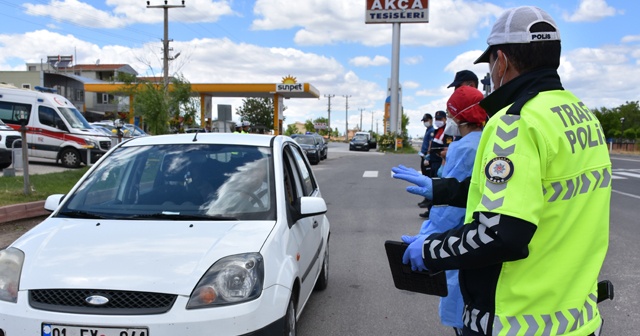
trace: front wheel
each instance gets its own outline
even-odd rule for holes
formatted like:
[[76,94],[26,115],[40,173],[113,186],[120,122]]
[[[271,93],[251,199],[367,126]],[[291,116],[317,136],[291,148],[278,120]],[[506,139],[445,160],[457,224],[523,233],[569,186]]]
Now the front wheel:
[[81,161],[80,154],[77,149],[71,148],[66,148],[61,152],[60,157],[61,162],[64,167],[69,168],[76,168],[80,167]]
[[295,304],[293,297],[291,297],[288,304],[285,317],[284,336],[295,336],[297,333],[296,309]]
[[326,289],[328,285],[329,275],[329,243],[327,240],[327,244],[325,249],[324,258],[322,265],[321,271],[314,288],[316,290],[321,291]]

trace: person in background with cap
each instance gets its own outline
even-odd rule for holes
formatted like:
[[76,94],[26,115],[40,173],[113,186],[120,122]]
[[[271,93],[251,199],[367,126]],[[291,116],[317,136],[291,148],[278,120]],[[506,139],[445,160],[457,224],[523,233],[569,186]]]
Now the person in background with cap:
[[243,128],[241,133],[250,133],[250,123],[247,121],[242,121],[242,128]]
[[[433,118],[429,113],[425,113],[421,121],[422,121],[426,129],[424,134],[423,141],[419,154],[420,158],[420,166],[422,175],[426,176],[430,176],[430,166],[427,164],[425,164],[425,156],[429,153],[428,149],[435,132],[435,129],[432,124]],[[417,205],[422,208],[428,208],[432,202],[426,198],[421,202]]]
[[456,73],[454,80],[447,88],[454,87],[454,91],[455,90],[462,86],[470,86],[477,89],[478,87],[478,78],[475,73],[469,70],[461,70]]
[[[463,335],[565,335],[578,336],[599,334],[603,322],[597,307],[598,297],[598,278],[608,247],[611,182],[611,163],[599,121],[581,100],[563,88],[557,71],[560,61],[561,46],[559,30],[550,15],[537,7],[525,6],[506,10],[495,23],[487,41],[489,46],[475,63],[488,63],[495,90],[480,103],[491,117],[481,137],[468,190],[465,226],[417,239],[407,247],[403,261],[415,269],[447,270],[458,269],[465,306]],[[429,198],[444,192],[436,182],[420,181],[417,187],[421,195]],[[589,141],[579,142],[576,134],[592,134]]]
[[[449,144],[447,158],[442,170],[442,177],[451,178],[461,181],[471,176],[476,152],[481,136],[481,132],[487,118],[486,112],[478,104],[483,98],[483,94],[478,90],[469,86],[464,86],[454,91],[447,103],[447,110],[452,122],[457,123],[462,138]],[[446,270],[448,295],[440,299],[439,313],[442,324],[454,328],[456,335],[462,335],[464,305],[460,289],[457,270]],[[409,244],[421,237],[426,237],[432,234],[446,231],[450,229],[461,227],[464,223],[465,207],[443,206],[437,206],[432,208],[429,220],[424,221],[418,235],[414,236],[402,236],[402,241]],[[394,177],[415,183],[419,180],[429,178],[412,169],[403,166],[393,167]],[[417,186],[411,186],[406,189],[410,192],[416,191]]]
[[[436,128],[432,137],[428,144],[427,153],[424,157],[423,164],[429,167],[429,177],[436,177],[443,160],[441,156],[441,152],[445,147],[445,131],[447,119],[445,111],[437,111],[435,114],[435,120],[434,124]],[[417,205],[424,208],[426,203],[426,211],[418,215],[422,218],[428,218],[432,204],[427,198],[425,203],[425,200]]]

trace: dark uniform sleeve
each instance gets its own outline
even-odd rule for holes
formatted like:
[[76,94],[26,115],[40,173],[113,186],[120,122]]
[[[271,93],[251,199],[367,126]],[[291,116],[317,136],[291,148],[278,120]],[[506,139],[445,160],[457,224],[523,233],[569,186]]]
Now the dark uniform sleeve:
[[528,245],[536,230],[536,226],[526,221],[506,215],[487,212],[476,212],[472,223],[441,233],[432,234],[426,239],[423,248],[423,257],[426,267],[433,270],[466,269],[479,268],[498,263],[522,259],[528,256]]
[[433,205],[446,205],[464,208],[466,207],[467,199],[471,177],[469,177],[462,181],[459,181],[455,178],[432,178],[433,194]]

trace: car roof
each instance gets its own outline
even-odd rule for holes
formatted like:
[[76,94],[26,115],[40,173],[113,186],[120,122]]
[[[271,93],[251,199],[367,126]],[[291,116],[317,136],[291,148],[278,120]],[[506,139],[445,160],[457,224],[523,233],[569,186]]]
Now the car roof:
[[193,144],[197,143],[214,144],[229,144],[244,145],[266,147],[270,147],[274,141],[279,142],[283,142],[287,139],[292,140],[288,137],[256,134],[226,133],[196,133],[183,133],[179,134],[171,134],[140,137],[133,138],[122,145],[125,146],[162,145],[167,144]]

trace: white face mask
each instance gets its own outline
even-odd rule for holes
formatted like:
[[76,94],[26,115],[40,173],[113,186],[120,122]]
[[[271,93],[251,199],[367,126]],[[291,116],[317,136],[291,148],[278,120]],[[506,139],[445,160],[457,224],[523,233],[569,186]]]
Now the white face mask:
[[491,92],[495,91],[496,90],[501,87],[508,68],[508,60],[505,54],[503,52],[502,54],[506,63],[505,71],[504,71],[503,75],[500,79],[499,85],[496,85],[493,79],[496,78],[493,74],[493,72],[498,62],[497,58],[490,70],[490,76],[492,85]]
[[444,124],[444,122],[439,120],[436,120],[434,124],[437,128],[439,128],[443,126]]
[[431,122],[427,121],[423,122],[423,123],[426,128],[429,128],[431,126]]
[[455,137],[461,136],[458,125],[451,118],[447,118],[447,122],[446,125],[444,132],[445,135],[449,135]]

